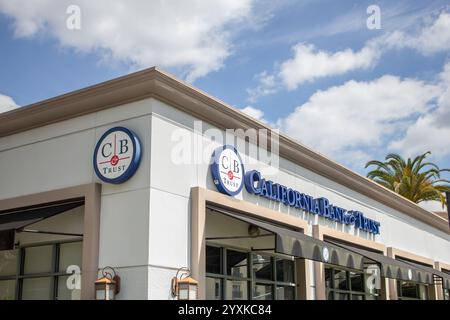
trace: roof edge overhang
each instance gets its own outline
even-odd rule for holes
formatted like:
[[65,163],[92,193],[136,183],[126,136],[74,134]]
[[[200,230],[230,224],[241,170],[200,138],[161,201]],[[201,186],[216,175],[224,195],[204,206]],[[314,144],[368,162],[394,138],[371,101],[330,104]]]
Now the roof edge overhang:
[[[147,98],[154,97],[196,117],[223,129],[242,128],[266,129],[270,132],[270,127],[217,99],[157,68],[153,67],[144,70],[75,91],[0,114],[0,138],[76,117]],[[433,213],[426,210],[390,190],[310,149],[286,135],[279,134],[279,152],[280,156],[359,193],[450,235],[450,229],[446,220]]]

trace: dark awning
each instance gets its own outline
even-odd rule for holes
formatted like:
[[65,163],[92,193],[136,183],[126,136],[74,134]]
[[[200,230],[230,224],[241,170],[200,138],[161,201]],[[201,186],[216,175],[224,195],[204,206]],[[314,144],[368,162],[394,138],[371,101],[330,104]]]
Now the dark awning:
[[273,249],[275,252],[301,258],[347,267],[349,268],[363,270],[364,266],[364,257],[357,253],[345,249],[330,243],[325,242],[291,229],[246,216],[240,214],[232,213],[224,209],[208,206],[209,209],[258,227],[274,234],[275,238],[275,246]]
[[381,276],[387,278],[431,284],[434,284],[433,273],[426,269],[409,263],[391,258],[378,253],[347,245],[340,243],[334,242],[335,244],[344,248],[362,255],[376,262],[380,265]]
[[446,288],[450,289],[450,275],[446,273],[433,268],[428,266],[423,265],[408,261],[404,261],[405,263],[410,264],[416,268],[419,269],[423,270],[423,271],[431,274],[435,276],[434,277],[435,282],[439,283],[441,281],[444,288]]
[[61,213],[83,205],[85,200],[81,199],[74,199],[61,202],[23,208],[11,210],[7,210],[0,212],[0,231],[11,230],[20,230],[27,226]]

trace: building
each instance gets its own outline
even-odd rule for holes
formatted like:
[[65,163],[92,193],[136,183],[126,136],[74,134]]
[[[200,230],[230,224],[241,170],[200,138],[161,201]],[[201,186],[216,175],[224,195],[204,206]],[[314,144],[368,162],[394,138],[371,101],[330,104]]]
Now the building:
[[[199,282],[198,298],[219,299],[449,299],[450,277],[450,238],[448,221],[426,210],[283,135],[269,135],[278,138],[279,169],[261,160],[262,147],[255,148],[250,139],[240,139],[225,129],[269,129],[266,125],[155,68],[152,68],[11,111],[0,115],[0,286],[0,299],[95,299],[94,284],[104,266],[113,267],[121,277],[121,288],[116,299],[174,299],[171,293],[171,280],[181,267],[190,268],[191,276]],[[271,156],[276,154],[277,144],[270,142]],[[233,142],[227,143],[215,139],[221,135]]]

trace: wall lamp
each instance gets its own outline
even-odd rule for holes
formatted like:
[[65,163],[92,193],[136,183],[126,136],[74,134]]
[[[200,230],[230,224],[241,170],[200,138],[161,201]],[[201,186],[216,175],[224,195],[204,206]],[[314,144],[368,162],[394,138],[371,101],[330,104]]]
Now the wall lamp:
[[120,277],[116,273],[114,268],[107,266],[102,269],[101,274],[102,272],[102,277],[96,280],[95,283],[96,300],[114,300],[116,296],[120,291]]
[[177,297],[179,301],[180,300],[196,300],[198,295],[198,281],[190,277],[191,274],[188,268],[183,267],[177,270],[176,276],[172,278],[171,283],[171,292],[173,297]]

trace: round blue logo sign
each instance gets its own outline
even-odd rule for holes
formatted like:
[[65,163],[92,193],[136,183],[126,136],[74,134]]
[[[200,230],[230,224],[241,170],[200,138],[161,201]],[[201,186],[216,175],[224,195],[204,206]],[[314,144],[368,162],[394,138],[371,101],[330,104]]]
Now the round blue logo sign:
[[232,146],[227,145],[218,148],[214,151],[212,156],[213,160],[211,164],[211,171],[214,183],[220,192],[233,196],[239,194],[243,187],[244,183],[244,168],[242,160],[237,150]]
[[101,180],[108,183],[117,184],[123,183],[131,177],[135,172],[139,165],[141,157],[141,146],[138,137],[129,129],[122,127],[114,127],[105,132],[101,137],[97,143],[94,151],[93,162],[95,173]]

